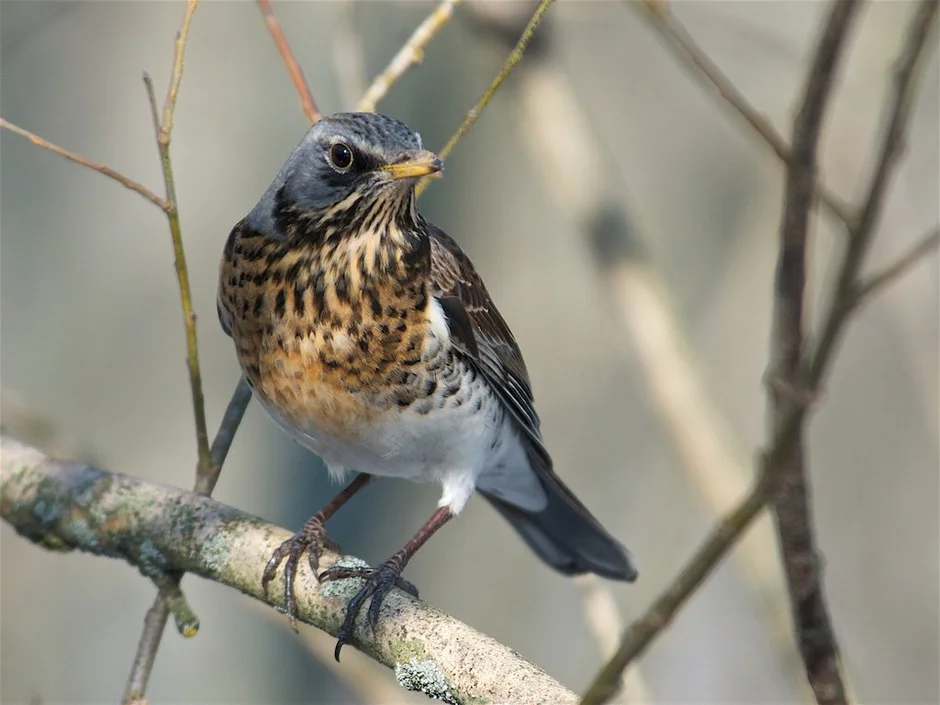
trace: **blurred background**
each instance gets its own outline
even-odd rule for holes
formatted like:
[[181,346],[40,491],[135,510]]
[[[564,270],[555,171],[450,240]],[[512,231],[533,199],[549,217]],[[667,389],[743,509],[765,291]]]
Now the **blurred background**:
[[[627,3],[561,1],[551,10],[545,34],[448,161],[447,176],[421,197],[422,212],[457,239],[474,260],[526,354],[547,442],[560,474],[639,561],[642,576],[634,586],[609,585],[624,620],[639,616],[697,546],[719,509],[743,492],[765,433],[765,373],[783,169],[767,148],[695,82]],[[192,487],[195,453],[181,316],[166,222],[159,210],[116,184],[2,131],[2,190],[2,412],[7,428],[58,453],[163,483]],[[829,604],[853,689],[865,703],[938,702],[938,259],[935,253],[861,310],[847,335],[811,425],[809,460]],[[229,228],[251,208],[307,127],[295,93],[254,2],[205,2],[194,17],[173,135],[173,159],[196,310],[210,427],[214,430],[239,374],[231,344],[217,325],[214,302],[218,261]],[[153,74],[162,101],[183,6],[181,2],[4,2],[0,5],[3,118],[113,168],[163,193],[141,72]],[[118,561],[41,551],[3,525],[0,697],[4,703],[99,703],[119,700],[154,586]],[[186,641],[168,629],[148,691],[154,703],[258,703],[421,702],[403,691],[370,690],[394,683],[392,674],[347,648],[339,674],[323,657],[332,641],[311,629],[293,636],[283,617],[228,589],[187,576],[183,586],[203,625],[197,638]],[[422,550],[406,572],[426,600],[515,649],[576,691],[583,690],[602,659],[576,584],[545,568],[485,503],[478,500]],[[657,702],[800,703],[807,698],[789,635],[785,599],[773,577],[776,550],[765,517],[753,538],[721,566],[639,664],[648,699]],[[676,2],[671,9],[762,114],[787,136],[824,3]],[[424,2],[274,2],[323,113],[350,108],[356,98],[356,41],[367,85],[434,5]],[[857,203],[871,168],[881,108],[912,3],[869,3],[857,24],[821,147],[822,174],[831,190]],[[509,45],[477,22],[479,9],[463,6],[380,107],[418,129],[430,148],[440,147],[500,67]],[[294,530],[334,493],[317,460],[294,444],[252,404],[214,496]],[[892,261],[937,222],[938,208],[938,62],[935,48],[928,56],[905,155],[879,227],[870,268]],[[343,510],[329,527],[346,551],[377,563],[401,545],[434,507],[438,489],[383,480]],[[634,278],[660,297],[662,321],[642,322],[645,299],[598,263],[597,243],[584,228],[592,193],[626,216]],[[845,234],[825,215],[814,220],[811,294],[817,316]],[[660,323],[673,333],[705,409],[666,402],[662,383],[684,384],[652,343]],[[682,440],[691,435],[717,447],[712,464]],[[527,17],[531,3],[497,7],[501,18]],[[588,193],[565,200],[573,174]],[[561,169],[548,169],[561,144],[568,146]]]

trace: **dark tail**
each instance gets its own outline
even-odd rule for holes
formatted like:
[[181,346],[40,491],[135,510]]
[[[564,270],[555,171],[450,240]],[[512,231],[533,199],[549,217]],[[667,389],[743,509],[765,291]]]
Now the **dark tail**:
[[610,535],[552,471],[543,469],[539,476],[548,498],[547,506],[540,512],[528,512],[483,491],[481,492],[522,537],[534,552],[555,569],[567,575],[593,573],[606,578],[633,582],[638,575],[632,555],[623,545]]

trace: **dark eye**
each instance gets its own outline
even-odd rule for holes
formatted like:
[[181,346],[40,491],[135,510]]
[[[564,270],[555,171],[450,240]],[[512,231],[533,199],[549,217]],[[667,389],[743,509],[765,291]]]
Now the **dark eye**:
[[332,167],[339,171],[346,171],[353,165],[353,154],[351,148],[343,142],[338,142],[331,145],[328,153],[328,157]]

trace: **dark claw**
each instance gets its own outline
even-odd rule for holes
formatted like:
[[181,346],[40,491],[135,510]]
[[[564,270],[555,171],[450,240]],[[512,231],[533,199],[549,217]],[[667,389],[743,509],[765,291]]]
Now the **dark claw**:
[[418,591],[412,583],[399,577],[402,569],[398,562],[390,560],[375,569],[363,567],[350,567],[334,566],[321,573],[317,578],[321,582],[352,578],[364,579],[364,585],[348,603],[343,623],[339,631],[334,656],[339,663],[342,646],[350,642],[354,632],[354,622],[367,598],[372,598],[367,612],[367,622],[373,633],[376,633],[379,616],[384,599],[394,586],[418,598]]
[[297,632],[297,607],[294,592],[294,584],[300,558],[304,552],[309,550],[308,558],[313,575],[317,576],[320,555],[323,551],[325,540],[325,526],[318,514],[306,522],[301,530],[290,539],[281,544],[274,552],[268,562],[263,573],[261,583],[264,596],[267,598],[269,582],[276,576],[280,564],[287,558],[284,569],[285,585],[285,610],[292,629]]

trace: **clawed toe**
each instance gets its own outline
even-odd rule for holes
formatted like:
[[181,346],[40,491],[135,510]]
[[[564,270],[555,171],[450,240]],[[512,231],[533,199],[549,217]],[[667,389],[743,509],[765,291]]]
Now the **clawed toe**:
[[377,568],[334,566],[322,572],[318,577],[321,582],[352,578],[364,579],[364,584],[347,604],[345,617],[338,634],[334,656],[336,660],[340,661],[340,653],[343,645],[350,642],[354,632],[355,620],[366,600],[371,598],[366,617],[367,623],[374,634],[377,629],[378,619],[385,596],[396,586],[417,598],[418,592],[414,585],[400,576],[402,568],[396,561],[388,561]]
[[323,522],[318,516],[314,516],[304,524],[302,530],[283,543],[274,551],[263,572],[261,583],[264,595],[267,599],[269,582],[274,579],[281,564],[285,559],[284,572],[285,594],[284,593],[285,610],[292,629],[297,630],[297,609],[294,585],[299,562],[305,551],[308,552],[308,559],[313,575],[317,576],[320,555],[323,549],[325,534]]

